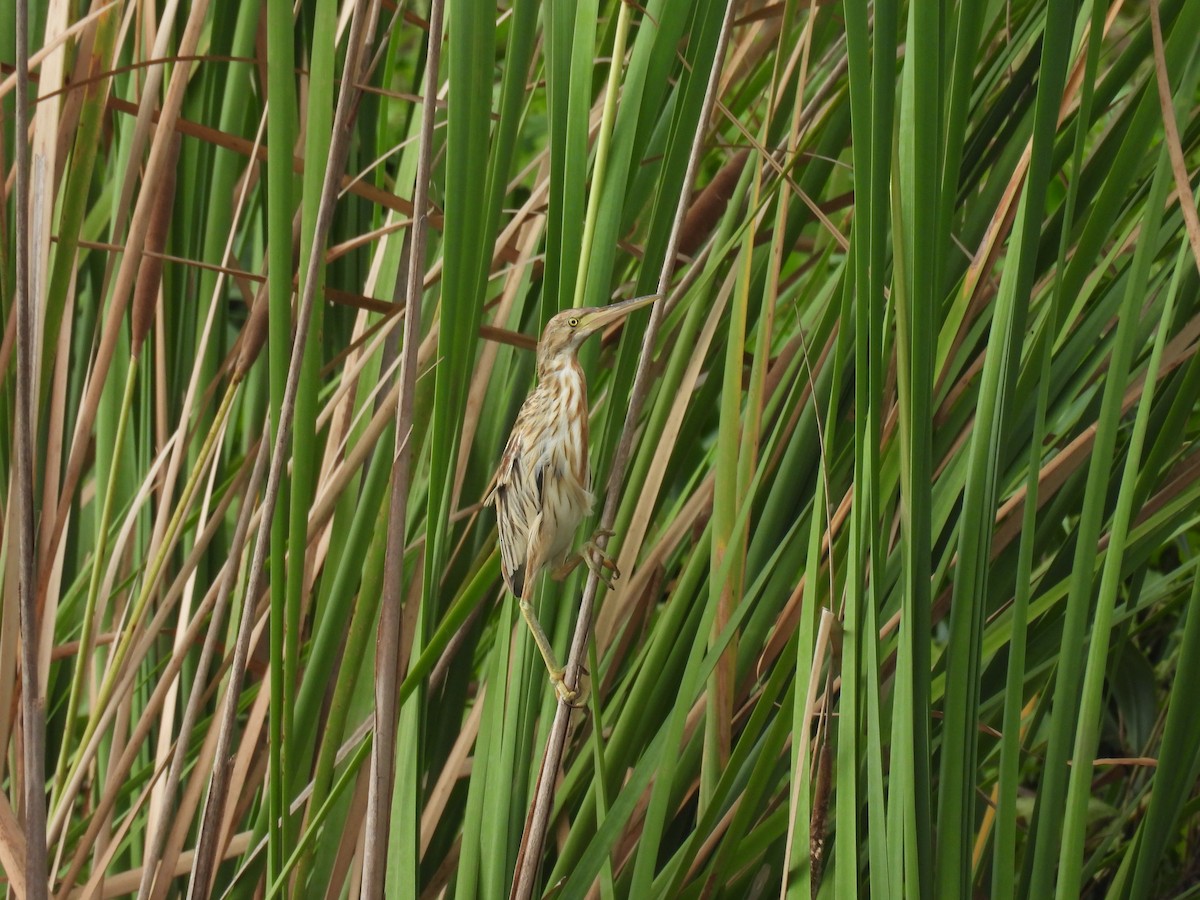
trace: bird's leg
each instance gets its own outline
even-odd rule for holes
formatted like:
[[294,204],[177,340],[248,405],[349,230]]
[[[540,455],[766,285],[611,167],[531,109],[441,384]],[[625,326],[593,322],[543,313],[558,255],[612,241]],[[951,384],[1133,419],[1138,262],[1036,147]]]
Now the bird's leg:
[[568,687],[564,681],[565,669],[559,665],[549,640],[536,617],[528,596],[532,594],[532,584],[535,579],[526,580],[524,593],[519,599],[519,607],[548,669],[551,681],[559,698],[569,706],[575,707],[583,705],[584,698],[581,692]]
[[597,529],[592,538],[583,544],[579,551],[551,574],[557,580],[565,579],[581,562],[585,564],[609,590],[615,590],[615,580],[619,579],[621,574],[615,562],[596,542],[598,537],[611,537],[614,533],[607,529]]

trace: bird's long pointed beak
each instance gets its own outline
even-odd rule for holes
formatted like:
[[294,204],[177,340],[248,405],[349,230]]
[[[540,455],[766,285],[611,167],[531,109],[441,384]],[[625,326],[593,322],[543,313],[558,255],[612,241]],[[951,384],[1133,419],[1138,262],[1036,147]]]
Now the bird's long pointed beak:
[[648,305],[660,298],[662,294],[653,294],[627,300],[592,310],[581,316],[578,330],[586,334],[590,334],[601,329],[607,325],[623,318],[632,312]]

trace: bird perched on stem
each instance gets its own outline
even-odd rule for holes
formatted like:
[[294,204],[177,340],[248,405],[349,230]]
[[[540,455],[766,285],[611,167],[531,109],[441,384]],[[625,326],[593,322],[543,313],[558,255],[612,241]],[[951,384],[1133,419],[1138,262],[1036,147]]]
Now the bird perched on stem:
[[611,578],[620,577],[615,565],[592,538],[576,553],[571,553],[576,530],[593,505],[588,460],[588,405],[586,381],[576,353],[587,337],[657,299],[659,295],[649,295],[598,308],[569,309],[554,316],[547,324],[537,348],[537,385],[521,406],[485,504],[496,506],[503,578],[508,589],[518,598],[522,614],[543,657],[558,696],[570,705],[578,700],[578,692],[565,685],[564,672],[530,605],[536,577],[543,568],[552,567],[557,578],[562,578],[582,561],[611,588]]

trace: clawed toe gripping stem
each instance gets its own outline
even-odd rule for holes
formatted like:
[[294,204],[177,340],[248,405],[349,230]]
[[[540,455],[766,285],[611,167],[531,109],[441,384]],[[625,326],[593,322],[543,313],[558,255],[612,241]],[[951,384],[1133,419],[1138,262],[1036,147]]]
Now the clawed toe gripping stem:
[[555,580],[562,580],[574,570],[582,561],[609,590],[615,590],[615,581],[621,577],[620,571],[614,560],[596,543],[599,537],[611,537],[614,533],[607,529],[598,529],[590,539],[581,546],[580,551],[551,574]]
[[621,577],[620,571],[614,560],[592,540],[585,543],[581,549],[580,556],[591,571],[611,590],[615,590],[615,581]]
[[581,688],[572,689],[565,684],[565,672],[560,669],[550,671],[550,679],[560,700],[572,708],[581,708],[585,706],[588,693],[587,688]]

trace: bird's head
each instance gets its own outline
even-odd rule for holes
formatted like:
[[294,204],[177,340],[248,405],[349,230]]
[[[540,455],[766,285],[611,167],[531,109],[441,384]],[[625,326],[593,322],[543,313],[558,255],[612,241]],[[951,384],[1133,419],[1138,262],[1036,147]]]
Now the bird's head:
[[606,326],[623,318],[633,311],[648,305],[660,297],[657,293],[628,300],[602,307],[570,309],[560,312],[549,320],[538,344],[538,368],[541,372],[561,361],[572,359],[585,340]]

